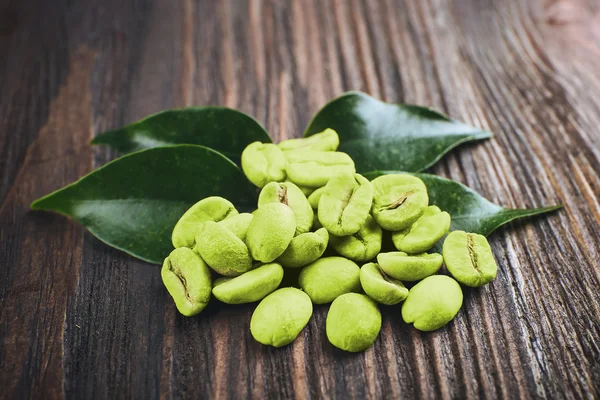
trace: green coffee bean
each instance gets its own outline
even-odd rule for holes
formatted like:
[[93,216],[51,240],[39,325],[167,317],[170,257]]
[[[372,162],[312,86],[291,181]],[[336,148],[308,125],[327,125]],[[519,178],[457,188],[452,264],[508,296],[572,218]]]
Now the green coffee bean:
[[230,230],[243,241],[245,240],[247,232],[249,225],[253,218],[253,215],[249,213],[242,213],[226,219],[217,223]]
[[342,294],[352,292],[358,292],[360,289],[360,268],[353,261],[340,257],[324,257],[306,266],[301,272],[299,276],[299,285],[309,296],[314,304],[322,304],[329,303]]
[[448,270],[457,281],[467,286],[474,287],[480,287],[494,280],[497,274],[497,264],[490,246],[485,236],[473,233],[469,233],[462,231],[452,231],[446,238],[443,245],[443,258]]
[[354,162],[347,154],[339,152],[313,151],[290,151],[285,154],[287,161],[287,165],[286,169],[289,180],[300,186],[318,188],[326,185],[329,180],[334,176],[340,173],[354,173],[355,169]]
[[259,304],[251,317],[250,328],[253,338],[262,344],[277,347],[285,346],[295,340],[310,319],[313,310],[311,301],[307,294],[296,288],[283,288],[275,291],[264,298]]
[[278,263],[269,263],[261,266],[236,277],[232,278],[223,277],[216,280],[212,292],[217,299],[228,304],[240,304],[258,301],[277,289],[283,278],[283,268]]
[[394,245],[398,250],[412,254],[425,252],[433,247],[437,241],[441,239],[450,229],[451,217],[447,212],[443,212],[436,206],[428,206],[425,211],[424,214],[407,229],[393,233],[392,238]]
[[322,228],[314,232],[309,232],[298,235],[292,239],[288,247],[281,256],[277,259],[284,267],[291,268],[297,268],[302,267],[315,261],[322,256],[327,246],[329,238],[329,235],[326,229]]
[[296,221],[296,228],[295,235],[309,232],[313,223],[314,213],[306,197],[298,187],[293,182],[271,182],[264,187],[260,193],[258,200],[258,207],[270,203],[281,203],[290,207],[294,214]]
[[336,151],[339,145],[339,137],[336,131],[328,128],[322,132],[308,137],[284,140],[278,144],[279,148],[284,152],[294,150],[298,151],[302,150],[323,151]]
[[349,352],[358,352],[363,351],[370,347],[374,342],[379,334],[382,322],[381,315],[375,302],[366,296],[361,294],[353,293],[347,293],[336,298],[331,305],[326,318],[326,334],[330,343],[336,347]]
[[192,316],[201,312],[206,306],[210,300],[211,284],[211,274],[205,262],[193,251],[186,247],[174,249],[164,261],[161,271],[161,276],[164,284],[174,301],[177,308],[180,313],[186,316]]
[[392,305],[397,304],[404,300],[407,296],[409,291],[403,284],[403,283],[388,276],[381,269],[377,263],[367,263],[361,267],[360,274],[360,279],[361,285],[364,291],[369,297],[378,302],[385,305]]
[[213,221],[217,222],[239,214],[232,203],[221,197],[213,196],[201,200],[188,209],[179,220],[175,226],[172,233],[172,243],[175,248],[184,247],[192,248],[195,243],[195,236],[199,224],[206,221]]
[[284,181],[286,177],[286,160],[284,155],[277,145],[270,143],[253,142],[244,149],[241,156],[242,169],[249,180],[255,185],[262,188],[269,182],[277,182]]
[[403,281],[417,281],[434,274],[439,270],[443,262],[442,255],[435,253],[429,254],[425,253],[416,255],[409,255],[403,252],[389,252],[387,253],[381,253],[377,256],[377,260],[382,270],[388,275],[396,279]]
[[407,297],[402,307],[402,316],[404,321],[409,324],[413,322],[415,328],[422,331],[432,331],[440,328],[445,325],[453,319],[461,308],[463,299],[463,294],[459,284],[453,279],[447,276],[441,275],[435,275],[426,278],[411,288]]
[[294,236],[296,229],[296,220],[293,211],[287,205],[280,203],[269,203],[261,206],[254,212],[254,217],[250,224],[247,232],[246,243],[253,258],[264,263],[269,263],[273,261],[285,251]]
[[356,262],[364,262],[375,258],[381,250],[382,240],[382,230],[372,217],[369,214],[364,224],[360,227],[359,231],[351,235],[339,237],[331,235],[329,240],[331,245],[339,254]]
[[426,185],[419,178],[406,174],[391,174],[379,176],[371,182],[374,190],[374,196],[372,210],[373,216],[379,225],[384,229],[392,231],[399,231],[409,227],[412,224],[422,215],[429,202]]
[[317,210],[320,199],[325,191],[325,187],[322,187],[317,189],[312,193],[308,196],[308,200],[311,206],[314,210]]
[[210,267],[218,273],[225,276],[237,276],[253,268],[249,250],[242,240],[231,231],[225,227],[213,221],[207,221],[199,225],[196,237],[196,244],[194,249]]
[[318,205],[318,215],[320,223],[332,234],[338,236],[346,236],[356,233],[364,224],[371,209],[373,198],[373,189],[371,183],[360,174],[355,174],[343,173],[334,176],[330,179],[325,188]]

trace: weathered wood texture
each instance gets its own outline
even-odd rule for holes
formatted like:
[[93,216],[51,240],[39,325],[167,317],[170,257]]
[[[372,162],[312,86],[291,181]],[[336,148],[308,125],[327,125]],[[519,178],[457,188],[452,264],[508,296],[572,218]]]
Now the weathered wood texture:
[[[600,82],[600,3],[596,0],[453,0],[223,1],[205,0],[4,0],[0,7],[0,398],[291,398],[382,398],[419,396],[425,398],[501,397],[598,398],[600,394]],[[275,139],[297,136],[315,112],[330,98],[350,89],[360,89],[384,100],[432,105],[457,118],[493,130],[495,139],[454,151],[431,171],[463,182],[500,204],[517,207],[564,203],[567,209],[548,217],[511,224],[492,235],[491,242],[500,264],[499,278],[484,289],[469,291],[457,320],[436,333],[421,334],[402,322],[398,307],[385,308],[382,333],[372,349],[362,354],[344,354],[328,344],[323,330],[327,307],[318,307],[308,327],[294,344],[282,349],[265,348],[252,340],[248,330],[252,306],[220,308],[214,305],[198,318],[177,316],[160,279],[159,268],[135,260],[102,244],[74,222],[53,214],[28,212],[30,201],[72,181],[117,155],[103,148],[91,148],[86,144],[97,132],[117,127],[160,109],[195,104],[219,104],[242,109],[264,123]]]

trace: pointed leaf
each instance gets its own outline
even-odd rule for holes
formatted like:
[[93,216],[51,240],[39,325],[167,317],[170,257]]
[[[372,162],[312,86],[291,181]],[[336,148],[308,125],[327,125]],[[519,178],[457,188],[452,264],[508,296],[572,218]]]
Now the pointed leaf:
[[354,160],[358,172],[377,170],[399,170],[411,172],[418,172],[426,169],[436,163],[442,156],[455,147],[466,142],[492,137],[490,132],[451,119],[443,114],[431,109],[414,105],[392,104],[383,102],[360,92],[348,92],[330,102],[322,109],[317,114],[306,129],[304,136],[309,136],[331,127],[340,135],[340,151],[348,153]]
[[127,153],[150,148],[181,144],[193,144],[202,145],[218,151],[231,159],[239,165],[241,153],[246,146],[254,141],[271,142],[269,135],[261,125],[251,117],[239,111],[223,107],[191,107],[182,109],[169,110],[157,113],[119,129],[102,133],[92,140],[92,144],[105,144],[123,153]]
[[[519,218],[534,216],[560,209],[562,205],[528,209],[512,209],[499,206],[491,202],[469,188],[460,183],[434,175],[421,173],[411,174],[418,177],[427,185],[431,205],[436,205],[451,214],[452,220],[451,230],[463,230],[469,232],[477,233],[487,236],[502,225]],[[374,171],[363,174],[371,180],[380,175],[402,173],[398,171]]]
[[256,204],[256,191],[237,166],[221,154],[205,147],[193,145],[181,145],[144,150],[121,157],[90,173],[76,182],[32,202],[31,209],[54,211],[73,218],[82,224],[99,239],[107,244],[148,262],[160,264],[172,249],[171,240],[172,229],[185,210],[204,197],[215,195],[225,197],[241,208],[250,208]]

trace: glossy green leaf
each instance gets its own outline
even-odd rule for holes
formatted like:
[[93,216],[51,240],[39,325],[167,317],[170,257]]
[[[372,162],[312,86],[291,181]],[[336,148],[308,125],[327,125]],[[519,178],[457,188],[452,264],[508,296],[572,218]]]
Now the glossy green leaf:
[[191,107],[182,109],[168,110],[151,115],[120,129],[105,132],[100,134],[92,140],[92,144],[105,144],[123,153],[127,153],[150,148],[181,144],[195,144],[205,146],[220,152],[235,162],[239,165],[241,153],[247,145],[255,141],[266,142],[271,142],[269,135],[261,125],[251,117],[239,111],[223,107]]
[[[491,202],[469,188],[460,183],[434,175],[421,173],[414,173],[414,175],[422,179],[427,186],[431,205],[437,205],[441,209],[451,214],[452,219],[451,230],[463,230],[469,232],[477,233],[487,236],[499,227],[518,218],[528,217],[550,212],[562,208],[562,205],[528,209],[512,209],[499,206]],[[378,176],[386,174],[403,173],[398,171],[374,171],[363,174],[367,178],[372,179]]]
[[392,104],[386,103],[360,92],[348,92],[330,102],[320,110],[305,130],[304,136],[309,136],[322,131],[327,128],[332,128],[337,131],[340,137],[339,151],[348,153],[354,159],[358,173],[375,170],[399,170],[413,172],[422,171],[436,163],[442,156],[455,147],[466,142],[492,137],[490,132],[464,124],[434,110],[414,105]]
[[54,211],[73,218],[82,224],[101,241],[141,259],[152,263],[161,264],[172,249],[171,238],[172,229],[185,210],[204,197],[216,195],[230,199],[239,209],[250,209],[256,205],[256,189],[250,184],[237,166],[221,154],[205,147],[193,145],[181,145],[144,150],[121,157],[90,173],[76,182],[32,202],[31,209]]

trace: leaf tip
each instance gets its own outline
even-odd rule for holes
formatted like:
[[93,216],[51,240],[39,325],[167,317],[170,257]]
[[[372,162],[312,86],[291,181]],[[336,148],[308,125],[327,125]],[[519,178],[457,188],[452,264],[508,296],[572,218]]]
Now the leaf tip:
[[565,205],[563,204],[555,204],[557,205],[548,206],[540,208],[540,213],[546,213],[560,210],[565,208]]
[[494,136],[494,135],[491,131],[483,129],[481,130],[480,130],[473,135],[475,139],[486,139],[493,138]]
[[47,196],[43,196],[31,202],[29,207],[30,207],[31,210],[39,211],[42,210],[46,210],[49,209],[44,206],[44,200],[45,200]]

